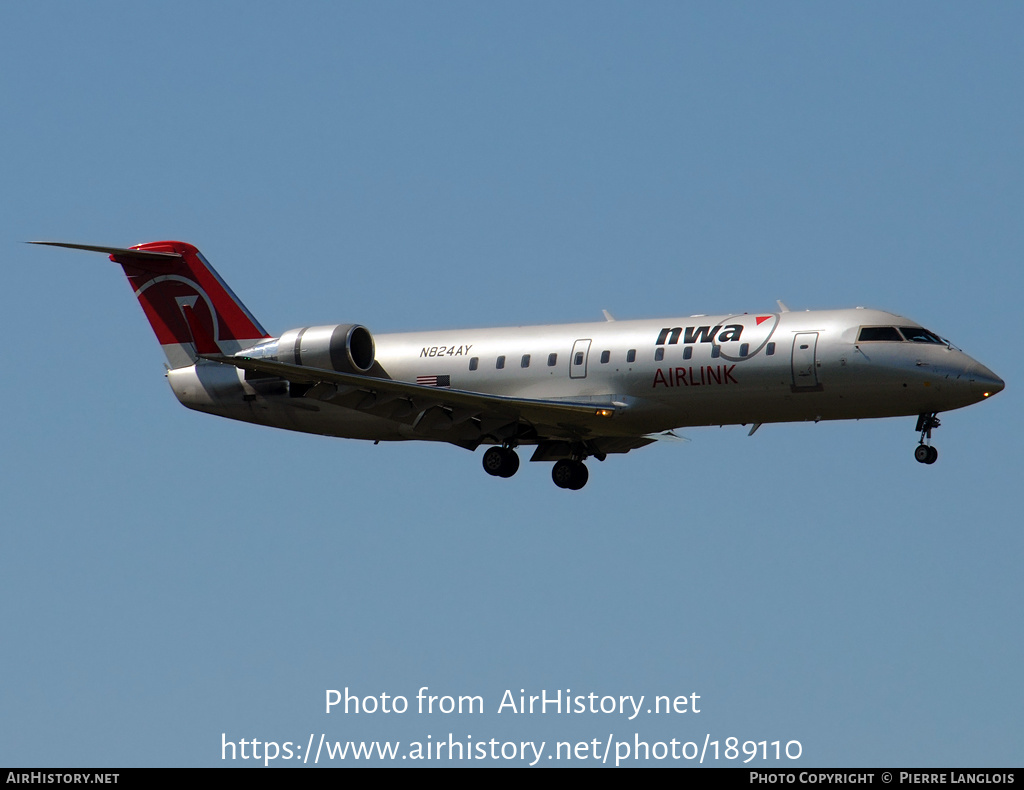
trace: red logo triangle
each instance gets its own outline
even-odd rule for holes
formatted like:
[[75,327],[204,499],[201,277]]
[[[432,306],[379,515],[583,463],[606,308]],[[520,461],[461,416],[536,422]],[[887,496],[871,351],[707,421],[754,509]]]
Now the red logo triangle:
[[766,316],[757,316],[756,319],[756,324],[759,325],[773,317],[770,315]]

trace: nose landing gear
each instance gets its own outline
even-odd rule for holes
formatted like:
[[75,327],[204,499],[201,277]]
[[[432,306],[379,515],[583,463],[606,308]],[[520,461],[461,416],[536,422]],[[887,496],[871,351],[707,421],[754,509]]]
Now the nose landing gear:
[[938,454],[937,449],[929,444],[926,444],[926,440],[930,442],[932,429],[940,427],[940,422],[935,412],[928,414],[921,414],[918,419],[916,429],[920,434],[919,444],[914,453],[915,458],[918,462],[926,464],[933,464],[937,460]]

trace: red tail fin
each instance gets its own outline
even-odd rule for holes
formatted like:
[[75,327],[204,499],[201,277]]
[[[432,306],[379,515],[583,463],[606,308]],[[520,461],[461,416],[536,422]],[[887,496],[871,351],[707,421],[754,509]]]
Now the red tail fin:
[[263,328],[194,246],[179,241],[161,241],[125,248],[101,247],[67,243],[37,242],[46,244],[108,253],[111,259],[122,266],[173,369],[196,363],[199,354],[219,353],[230,354],[270,337]]

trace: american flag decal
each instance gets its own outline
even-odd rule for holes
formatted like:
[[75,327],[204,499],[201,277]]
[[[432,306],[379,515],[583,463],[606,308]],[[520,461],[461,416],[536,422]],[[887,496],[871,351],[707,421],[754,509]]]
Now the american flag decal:
[[450,387],[450,375],[431,375],[429,376],[417,376],[416,383],[420,385],[438,387]]

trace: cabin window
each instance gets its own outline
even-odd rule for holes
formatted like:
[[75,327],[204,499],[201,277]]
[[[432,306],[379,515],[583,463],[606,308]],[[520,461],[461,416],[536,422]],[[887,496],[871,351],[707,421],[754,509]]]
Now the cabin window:
[[683,352],[683,359],[688,360],[692,358],[692,346],[685,346]]
[[574,366],[582,366],[584,363],[584,352],[577,352],[574,357],[574,363],[573,361]]
[[552,353],[548,355],[547,364],[550,367],[554,367],[557,363],[557,353]]
[[610,350],[606,350],[601,352],[600,361],[603,364],[607,364],[610,360]]
[[740,357],[747,357],[749,352],[749,343],[743,343],[740,347]]
[[478,369],[479,357],[472,357],[469,362],[469,371],[475,371]]
[[766,355],[771,356],[775,354],[776,343],[772,342],[769,342],[766,347]]
[[712,344],[711,355],[712,358],[719,358],[721,351],[721,347],[716,344]]
[[900,332],[908,341],[926,343],[943,344],[944,342],[935,334],[921,327],[900,327]]
[[662,361],[664,358],[664,347],[658,347],[655,351],[655,361]]
[[523,354],[521,361],[521,368],[528,368],[530,364],[530,354]]
[[500,370],[505,368],[505,361],[506,359],[504,355],[497,357],[496,364],[496,369]]
[[858,342],[889,341],[896,341],[901,342],[903,338],[894,326],[885,326],[883,327],[862,327],[858,337]]
[[636,349],[630,349],[627,353],[626,359],[628,363],[634,363],[636,356]]

